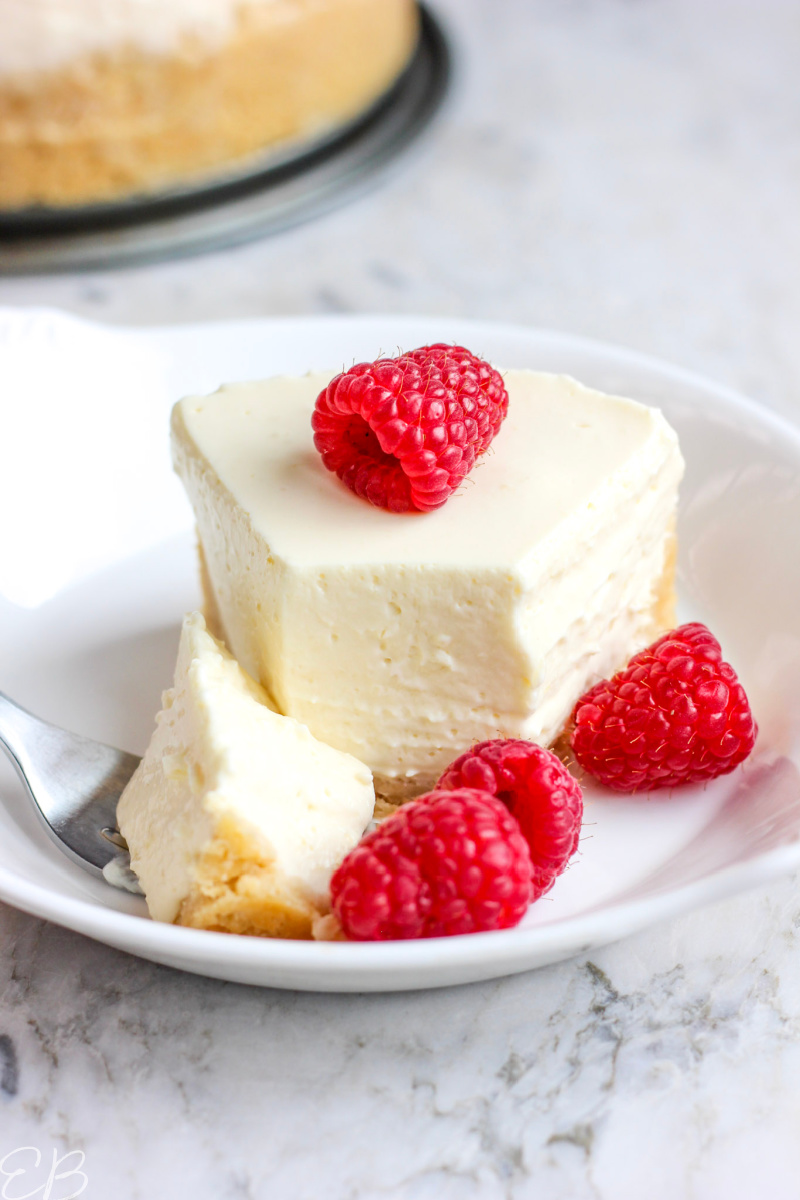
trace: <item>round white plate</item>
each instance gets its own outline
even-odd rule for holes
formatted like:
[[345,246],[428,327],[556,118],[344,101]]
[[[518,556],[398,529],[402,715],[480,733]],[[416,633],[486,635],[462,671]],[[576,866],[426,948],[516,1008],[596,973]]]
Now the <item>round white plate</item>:
[[[681,615],[708,621],[747,687],[761,730],[756,752],[742,769],[708,786],[628,800],[588,786],[584,835],[579,854],[548,896],[532,907],[521,926],[511,931],[430,941],[377,944],[323,944],[243,938],[151,923],[141,900],[113,890],[64,858],[40,830],[8,765],[0,762],[0,898],[19,908],[153,961],[237,982],[320,991],[375,991],[443,986],[519,972],[610,942],[669,916],[766,881],[800,866],[800,775],[797,758],[800,729],[800,434],[778,418],[722,387],[660,362],[617,348],[541,331],[439,318],[384,317],[263,320],[148,331],[168,357],[173,395],[214,389],[220,382],[338,365],[434,341],[455,340],[503,365],[569,373],[589,385],[660,406],[678,431],[688,466],[679,518]],[[192,538],[188,535],[114,567],[31,611],[0,602],[0,686],[26,706],[59,724],[141,754],[148,740],[161,689],[170,684],[181,614],[199,603]]]

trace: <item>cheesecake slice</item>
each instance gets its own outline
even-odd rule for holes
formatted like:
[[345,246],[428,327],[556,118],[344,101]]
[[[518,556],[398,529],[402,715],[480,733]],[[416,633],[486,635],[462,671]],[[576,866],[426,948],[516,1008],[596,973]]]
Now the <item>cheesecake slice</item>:
[[577,698],[674,622],[675,514],[683,464],[676,435],[658,410],[584,387],[570,378],[513,369],[503,374],[510,398],[507,418],[489,450],[456,495],[434,513],[395,514],[369,506],[327,472],[313,446],[310,423],[315,399],[332,372],[229,386],[210,396],[184,398],[173,412],[173,459],[195,509],[208,618],[244,667],[262,682],[277,710],[305,723],[316,737],[368,764],[384,792],[422,791],[471,742],[500,736],[521,737],[550,746],[562,731]]
[[205,629],[203,618],[195,612],[184,621],[173,688],[165,693],[151,744],[118,803],[118,820],[153,919],[218,931],[291,938],[310,938],[313,922],[329,911],[328,886],[333,871],[359,840],[373,814],[374,794],[370,772],[362,763],[316,740],[305,726],[272,710],[264,692]]

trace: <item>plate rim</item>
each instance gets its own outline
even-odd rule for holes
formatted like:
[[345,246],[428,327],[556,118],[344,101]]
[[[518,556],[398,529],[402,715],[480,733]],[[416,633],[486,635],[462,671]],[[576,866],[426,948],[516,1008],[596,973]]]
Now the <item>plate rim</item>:
[[[0,899],[27,913],[140,956],[143,950],[173,952],[175,940],[188,956],[195,949],[199,966],[183,963],[181,968],[204,974],[206,951],[213,945],[219,953],[212,957],[221,966],[271,966],[278,969],[306,970],[320,965],[316,959],[328,958],[324,965],[381,972],[469,966],[478,958],[486,967],[505,959],[512,948],[514,960],[523,958],[522,949],[558,950],[562,959],[620,939],[659,922],[791,874],[800,867],[800,840],[776,847],[747,861],[721,868],[687,884],[645,898],[600,905],[597,909],[576,917],[565,917],[540,926],[437,938],[357,943],[263,938],[187,928],[155,921],[77,898],[62,897],[49,903],[38,898],[54,896],[46,887],[13,877],[9,869],[0,866]],[[394,981],[390,990],[421,990],[438,984],[428,981]],[[537,967],[523,962],[513,966],[504,963],[502,974],[522,973]],[[294,982],[291,987],[298,990],[332,990],[323,986],[308,988]],[[257,986],[283,986],[278,982],[264,981]],[[16,878],[16,888],[4,886],[10,878]],[[558,938],[565,926],[573,936]],[[132,936],[105,937],[118,931]],[[615,931],[608,937],[608,924],[615,924]],[[369,990],[360,978],[358,990]],[[76,918],[66,920],[73,909]]]
[[[641,898],[611,900],[578,915],[565,916],[534,927],[405,942],[335,943],[238,936],[165,924],[102,905],[97,901],[62,895],[46,885],[23,878],[0,864],[0,899],[24,912],[141,957],[195,973],[231,979],[230,970],[250,968],[259,979],[238,978],[253,985],[323,992],[419,990],[468,980],[431,978],[426,972],[465,970],[470,979],[491,978],[519,973],[605,945],[667,919],[791,874],[800,868],[800,836],[746,860],[718,868],[687,883]],[[166,345],[210,331],[242,331],[251,336],[270,328],[362,328],[390,324],[398,330],[440,325],[459,336],[510,336],[530,344],[537,340],[565,350],[593,354],[647,370],[710,394],[769,428],[800,455],[800,429],[784,415],[700,373],[615,343],[524,324],[416,314],[373,313],[231,319],[186,324],[125,326],[123,332],[148,336]],[[322,975],[318,981],[269,979],[270,970]],[[353,979],[330,977],[334,971]]]

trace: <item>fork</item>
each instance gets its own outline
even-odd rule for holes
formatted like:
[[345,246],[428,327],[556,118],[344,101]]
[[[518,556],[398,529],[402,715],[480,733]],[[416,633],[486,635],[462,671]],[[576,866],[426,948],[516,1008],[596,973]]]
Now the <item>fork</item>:
[[36,717],[0,692],[0,743],[16,769],[48,834],[64,853],[83,868],[115,886],[141,892],[135,876],[130,870],[126,844],[117,827],[116,806],[121,793],[140,761],[136,756],[64,730]]

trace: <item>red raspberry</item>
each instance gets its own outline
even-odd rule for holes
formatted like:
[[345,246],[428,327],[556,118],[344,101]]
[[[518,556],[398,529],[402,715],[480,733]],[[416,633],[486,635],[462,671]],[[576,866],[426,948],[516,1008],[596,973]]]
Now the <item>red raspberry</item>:
[[687,782],[700,782],[730,772],[751,753],[758,731],[745,693],[732,667],[722,659],[720,644],[703,624],[691,623],[675,629],[632,658],[627,668],[592,688],[577,703],[573,715],[572,747],[578,763],[610,788],[627,792],[668,787]]
[[475,745],[448,767],[436,785],[439,790],[465,787],[482,789],[498,797],[518,821],[529,848],[533,865],[533,900],[548,892],[578,847],[583,811],[583,800],[581,787],[554,753],[528,741],[512,739],[497,739]]
[[317,399],[312,424],[315,445],[326,465],[354,492],[374,505],[397,512],[434,510],[444,504],[494,438],[507,412],[508,396],[500,373],[462,347],[439,344],[421,348],[395,358],[360,364],[334,378]]
[[433,791],[401,807],[368,836],[346,857],[331,880],[332,907],[347,937],[353,940],[384,940],[435,937],[499,929],[515,925],[525,913],[531,898],[531,862],[528,848],[516,821],[497,798],[473,788],[445,792]]

